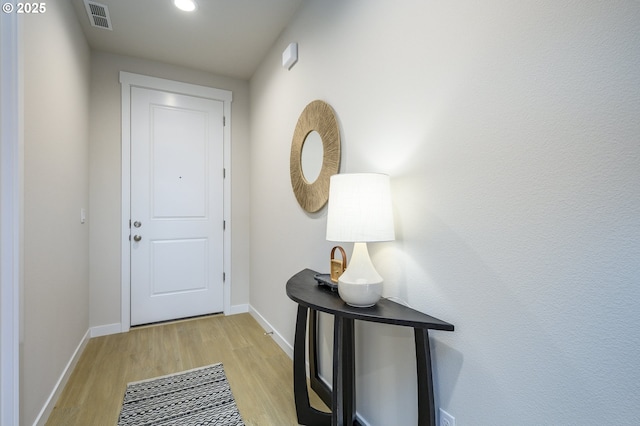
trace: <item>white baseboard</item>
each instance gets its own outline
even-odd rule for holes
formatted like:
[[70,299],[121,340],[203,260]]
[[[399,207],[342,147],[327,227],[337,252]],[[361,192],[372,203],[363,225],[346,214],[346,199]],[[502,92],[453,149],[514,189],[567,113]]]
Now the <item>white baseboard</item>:
[[68,380],[87,344],[90,338],[90,328],[84,335],[58,380],[45,404],[33,423],[34,426],[44,426]]
[[[91,338],[104,336],[108,335],[117,334],[123,332],[122,325],[121,323],[114,323],[110,324],[92,327],[90,330],[90,336]],[[238,314],[245,313],[249,312],[249,304],[242,304],[240,305],[235,305],[231,306],[230,311],[225,315],[233,315]]]
[[249,306],[249,312],[256,320],[262,327],[267,333],[272,333],[272,337],[278,346],[293,360],[293,346],[288,342],[284,338],[261,314],[251,306]]
[[244,313],[248,313],[249,311],[249,305],[247,304],[241,304],[239,305],[233,305],[231,306],[229,312],[225,314],[228,315],[232,315]]
[[121,323],[115,323],[111,324],[93,327],[90,330],[90,338],[98,337],[115,334],[122,332]]

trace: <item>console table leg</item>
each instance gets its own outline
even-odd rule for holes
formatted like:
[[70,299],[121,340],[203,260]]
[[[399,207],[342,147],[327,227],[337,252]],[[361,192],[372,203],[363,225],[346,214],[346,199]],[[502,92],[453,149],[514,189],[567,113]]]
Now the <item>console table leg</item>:
[[353,426],[355,419],[355,398],[356,400],[354,372],[355,366],[354,320],[336,316],[334,324],[333,380],[332,405],[332,425],[341,426]]
[[327,406],[331,406],[331,388],[323,381],[319,378],[318,364],[319,360],[318,355],[318,312],[313,309],[309,309],[308,332],[308,351],[309,373],[309,379],[311,388]]
[[322,412],[311,407],[310,403],[306,377],[306,365],[305,346],[308,308],[299,305],[298,308],[294,344],[294,358],[293,362],[294,378],[294,394],[297,417],[300,424],[310,426],[327,426],[331,424],[331,417],[329,413]]
[[436,426],[434,399],[432,376],[432,371],[429,338],[427,329],[414,328],[416,351],[417,374],[418,386],[418,426]]

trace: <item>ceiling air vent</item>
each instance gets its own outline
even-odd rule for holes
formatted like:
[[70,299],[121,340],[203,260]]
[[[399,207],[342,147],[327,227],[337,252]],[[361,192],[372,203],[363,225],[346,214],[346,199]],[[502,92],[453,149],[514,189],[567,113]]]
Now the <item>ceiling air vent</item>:
[[86,9],[90,22],[92,26],[105,29],[112,30],[112,27],[108,10],[107,6],[99,3],[87,0],[84,0],[85,5]]

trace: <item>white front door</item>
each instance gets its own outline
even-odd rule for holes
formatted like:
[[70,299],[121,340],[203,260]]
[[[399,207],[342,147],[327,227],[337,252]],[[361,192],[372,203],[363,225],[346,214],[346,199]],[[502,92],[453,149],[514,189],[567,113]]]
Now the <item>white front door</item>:
[[136,87],[131,88],[131,325],[135,325],[212,313],[223,311],[223,120],[224,115],[223,102],[214,100]]

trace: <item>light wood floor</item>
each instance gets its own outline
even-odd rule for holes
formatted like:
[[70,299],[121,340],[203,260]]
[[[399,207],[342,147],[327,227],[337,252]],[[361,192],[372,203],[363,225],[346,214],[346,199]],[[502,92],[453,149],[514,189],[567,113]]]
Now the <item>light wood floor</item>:
[[[91,339],[85,349],[46,424],[50,426],[61,425],[67,426],[116,425],[127,383],[217,363],[222,362],[240,413],[247,426],[297,425],[293,394],[292,361],[248,313],[226,317],[221,315],[133,329],[128,333],[118,334]],[[328,411],[316,395],[311,392],[313,405]]]

